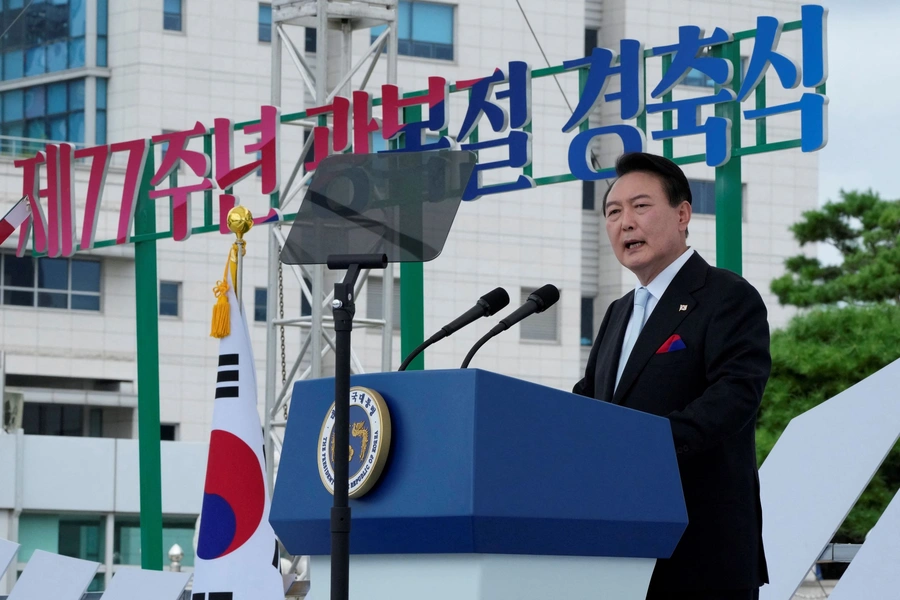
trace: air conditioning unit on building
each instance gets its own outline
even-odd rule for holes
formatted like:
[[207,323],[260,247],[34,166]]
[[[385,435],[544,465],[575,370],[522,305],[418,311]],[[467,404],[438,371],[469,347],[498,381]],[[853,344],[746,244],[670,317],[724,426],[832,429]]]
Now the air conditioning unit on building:
[[4,391],[3,395],[2,410],[2,423],[4,431],[8,433],[13,433],[22,427],[24,408],[24,393],[18,392]]

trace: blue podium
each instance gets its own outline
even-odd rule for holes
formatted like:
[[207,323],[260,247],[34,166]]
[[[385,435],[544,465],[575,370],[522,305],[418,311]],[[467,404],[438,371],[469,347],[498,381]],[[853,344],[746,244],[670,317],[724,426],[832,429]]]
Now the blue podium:
[[[666,419],[485,371],[472,369],[355,375],[350,384],[378,391],[387,403],[392,423],[391,453],[380,479],[367,494],[350,502],[352,509],[350,595],[368,600],[429,599],[589,599],[643,600],[656,559],[670,556],[686,526],[687,519],[669,423]],[[330,512],[332,496],[321,480],[318,463],[323,422],[333,401],[334,382],[331,378],[298,382],[295,386],[270,517],[274,529],[291,555],[311,555],[311,597],[320,600],[329,596]]]

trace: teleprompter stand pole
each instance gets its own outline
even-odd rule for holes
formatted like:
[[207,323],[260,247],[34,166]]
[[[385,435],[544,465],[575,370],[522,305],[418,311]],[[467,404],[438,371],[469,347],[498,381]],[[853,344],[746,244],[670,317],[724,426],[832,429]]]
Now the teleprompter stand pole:
[[349,538],[351,522],[351,510],[348,503],[349,483],[349,464],[350,358],[352,323],[355,311],[354,287],[362,269],[383,269],[387,264],[387,256],[383,254],[330,255],[327,260],[328,269],[347,269],[344,279],[334,285],[334,298],[332,305],[336,338],[335,394],[334,491],[330,523],[331,535],[331,600],[349,600]]

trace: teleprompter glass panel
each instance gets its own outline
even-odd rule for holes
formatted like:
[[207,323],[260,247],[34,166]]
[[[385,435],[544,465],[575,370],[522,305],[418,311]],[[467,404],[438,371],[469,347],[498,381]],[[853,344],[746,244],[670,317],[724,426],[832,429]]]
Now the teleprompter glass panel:
[[461,201],[462,194],[474,168],[476,157],[472,151],[440,151],[334,155],[324,158],[314,175],[281,254],[281,261],[288,264],[325,264],[330,257],[352,254],[386,254],[389,262],[424,262],[432,260],[440,254]]

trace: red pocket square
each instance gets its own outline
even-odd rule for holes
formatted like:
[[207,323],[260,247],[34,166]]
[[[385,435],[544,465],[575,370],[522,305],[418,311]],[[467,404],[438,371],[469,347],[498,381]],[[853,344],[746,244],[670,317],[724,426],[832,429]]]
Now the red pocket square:
[[685,349],[687,348],[680,335],[675,334],[668,338],[664,344],[656,351],[656,354],[662,354]]

